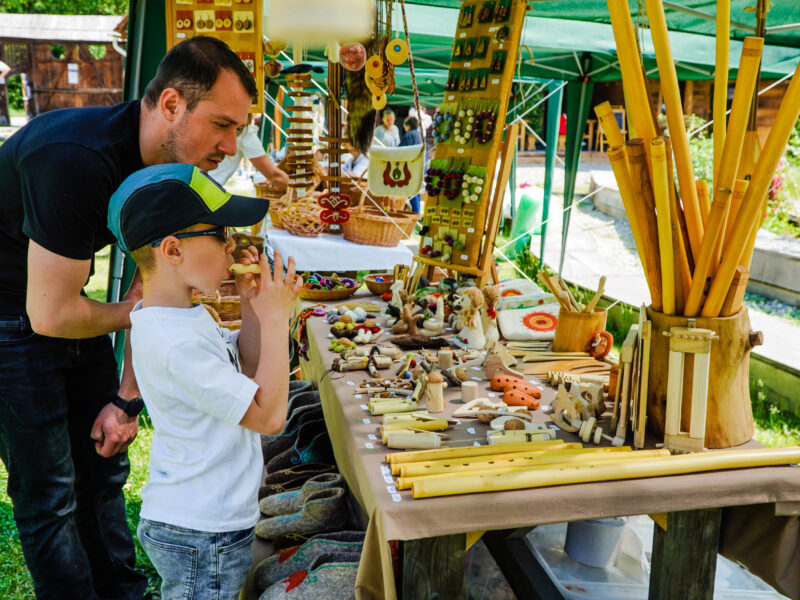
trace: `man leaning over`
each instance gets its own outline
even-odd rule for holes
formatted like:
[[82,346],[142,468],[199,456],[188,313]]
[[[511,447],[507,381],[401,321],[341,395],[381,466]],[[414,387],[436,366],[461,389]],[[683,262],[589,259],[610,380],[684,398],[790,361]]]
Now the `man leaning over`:
[[0,147],[0,422],[0,455],[9,473],[8,489],[24,553],[38,599],[140,599],[147,585],[144,576],[134,570],[135,552],[126,517],[122,488],[130,471],[126,449],[135,437],[141,402],[132,369],[125,369],[120,383],[108,333],[130,328],[129,312],[142,293],[135,282],[122,302],[107,304],[88,299],[82,291],[93,269],[93,253],[115,240],[106,225],[110,195],[129,174],[145,166],[169,162],[189,163],[212,171],[225,156],[236,153],[236,133],[246,122],[248,110],[257,93],[254,80],[238,56],[222,42],[200,36],[176,45],[164,58],[142,99],[109,107],[56,110],[33,119]]

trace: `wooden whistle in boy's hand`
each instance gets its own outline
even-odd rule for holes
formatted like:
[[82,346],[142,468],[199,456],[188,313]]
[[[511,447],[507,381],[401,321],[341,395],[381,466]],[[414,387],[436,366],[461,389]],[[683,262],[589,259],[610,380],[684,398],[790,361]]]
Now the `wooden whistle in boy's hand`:
[[258,263],[254,263],[249,265],[245,265],[240,263],[235,263],[229,267],[229,271],[234,275],[240,275],[248,273],[257,274],[261,273],[260,267]]

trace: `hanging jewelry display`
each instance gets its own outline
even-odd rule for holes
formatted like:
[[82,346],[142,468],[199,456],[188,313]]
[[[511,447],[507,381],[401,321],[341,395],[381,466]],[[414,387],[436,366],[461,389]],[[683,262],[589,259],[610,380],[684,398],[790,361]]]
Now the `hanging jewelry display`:
[[351,204],[350,196],[342,192],[341,164],[342,144],[344,140],[342,133],[342,118],[341,102],[342,80],[342,66],[338,63],[328,62],[328,99],[327,110],[328,136],[320,139],[327,143],[327,147],[320,151],[329,156],[328,174],[325,178],[326,190],[317,200],[323,209],[320,213],[320,220],[329,224],[340,224],[348,221],[350,217],[348,208]]

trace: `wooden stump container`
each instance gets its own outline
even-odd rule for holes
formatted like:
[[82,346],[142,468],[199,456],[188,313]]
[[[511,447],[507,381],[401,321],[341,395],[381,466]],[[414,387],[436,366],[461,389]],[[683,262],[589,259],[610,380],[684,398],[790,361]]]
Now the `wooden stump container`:
[[[647,307],[647,315],[652,323],[652,329],[647,413],[649,428],[658,436],[663,437],[665,429],[666,403],[668,375],[669,338],[662,334],[672,327],[695,327],[715,331],[720,337],[712,342],[711,353],[705,436],[705,448],[727,448],[743,444],[752,438],[754,430],[749,388],[749,353],[752,348],[762,343],[761,333],[752,331],[746,307],[732,317],[708,318],[695,317],[693,326],[689,324],[689,318],[682,316],[668,316]],[[693,355],[685,355],[684,382],[681,417],[681,429],[688,432],[691,413]]]
[[595,308],[593,312],[589,313],[559,310],[558,320],[551,349],[555,352],[585,352],[594,332],[605,329],[607,313],[606,309]]

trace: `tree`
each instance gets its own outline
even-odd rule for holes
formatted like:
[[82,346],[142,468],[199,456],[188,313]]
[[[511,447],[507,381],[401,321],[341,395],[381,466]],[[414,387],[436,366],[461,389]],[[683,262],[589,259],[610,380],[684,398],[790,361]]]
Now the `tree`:
[[48,14],[74,14],[97,15],[121,15],[126,13],[128,9],[128,0],[0,0],[0,13],[25,13]]

